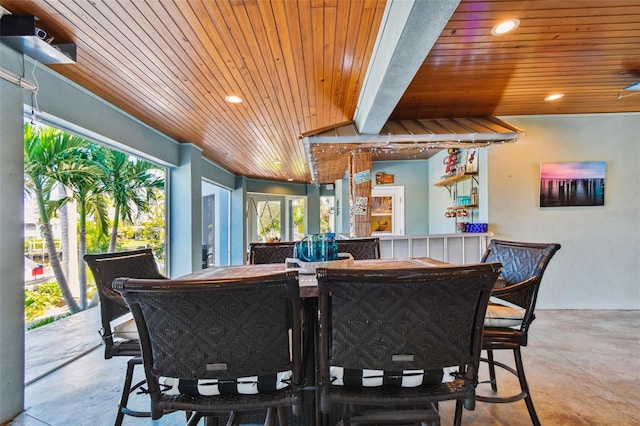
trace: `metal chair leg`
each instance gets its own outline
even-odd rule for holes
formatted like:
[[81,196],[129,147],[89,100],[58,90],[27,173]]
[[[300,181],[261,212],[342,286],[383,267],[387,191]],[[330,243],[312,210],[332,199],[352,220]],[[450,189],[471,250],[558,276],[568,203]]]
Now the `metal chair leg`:
[[459,426],[461,425],[462,415],[463,402],[460,400],[456,400],[455,412],[454,419],[454,424],[455,426]]
[[526,396],[524,399],[533,424],[535,426],[540,426],[540,422],[534,407],[530,393],[524,370],[520,348],[514,349],[514,355],[516,367],[518,377],[520,384],[521,390]]
[[497,382],[496,378],[495,365],[493,356],[493,352],[490,348],[486,350],[487,356],[487,360],[489,372],[490,381],[492,390],[497,393]]
[[265,420],[264,422],[264,426],[275,426],[275,417],[274,413],[275,409],[273,408],[268,408],[266,414]]
[[279,426],[288,426],[288,418],[287,411],[285,407],[279,407],[277,408],[277,412],[278,422]]
[[115,426],[121,426],[124,418],[124,414],[136,417],[150,417],[150,412],[146,411],[138,411],[127,408],[129,395],[144,384],[145,380],[141,381],[132,386],[134,369],[136,365],[142,365],[142,361],[141,357],[133,357],[127,361],[127,369],[123,389],[116,419]]

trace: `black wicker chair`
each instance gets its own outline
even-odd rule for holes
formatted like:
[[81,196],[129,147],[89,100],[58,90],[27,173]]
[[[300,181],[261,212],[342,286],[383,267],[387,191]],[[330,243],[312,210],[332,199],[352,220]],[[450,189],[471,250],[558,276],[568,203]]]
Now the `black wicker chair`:
[[340,253],[350,253],[355,260],[366,259],[380,259],[380,247],[379,238],[375,237],[374,238],[342,239],[337,239],[338,251]]
[[[494,395],[477,394],[476,399],[485,402],[508,403],[524,399],[533,424],[540,425],[530,394],[524,370],[520,348],[527,345],[529,326],[535,318],[534,312],[539,288],[543,274],[550,260],[560,248],[560,244],[532,243],[509,241],[495,239],[490,242],[481,262],[499,262],[504,265],[499,281],[501,285],[493,291],[492,296],[497,297],[489,304],[483,337],[483,349],[486,350],[487,358],[482,358],[488,365],[491,385]],[[495,368],[497,366],[519,377],[520,393],[512,396],[498,396]],[[513,350],[515,368],[494,360],[493,350]]]
[[99,298],[102,327],[100,331],[105,349],[104,355],[106,360],[116,356],[127,356],[132,358],[128,361],[126,376],[116,419],[115,425],[121,425],[125,414],[137,417],[148,417],[151,413],[132,410],[127,407],[130,394],[144,384],[144,380],[132,386],[134,366],[142,364],[140,346],[134,321],[128,314],[129,309],[123,297],[112,288],[112,283],[115,278],[122,277],[145,278],[164,278],[160,273],[151,248],[131,251],[96,254],[87,254],[83,257],[91,271],[96,283]]
[[249,264],[261,264],[284,263],[287,258],[293,258],[294,248],[295,242],[290,242],[258,243],[250,243],[249,258]]
[[300,402],[299,387],[302,375],[300,302],[297,272],[290,271],[269,276],[220,280],[185,281],[175,280],[166,281],[122,278],[114,280],[114,288],[121,292],[131,308],[139,331],[148,390],[151,397],[151,417],[155,420],[170,412],[179,411],[192,412],[186,425],[196,425],[201,418],[229,417],[228,425],[237,425],[245,412],[266,411],[265,424],[274,424],[276,413],[280,425],[287,425],[286,407],[292,407],[294,414],[299,412]]
[[[381,270],[335,269],[318,269],[319,311],[319,370],[320,410],[327,415],[333,406],[343,405],[342,423],[346,426],[353,424],[439,424],[438,401],[456,400],[455,425],[461,424],[462,406],[472,411],[481,348],[482,328],[490,293],[500,271],[500,263],[449,267]],[[452,376],[442,371],[457,366],[460,370]],[[424,370],[424,375],[416,374],[416,370]],[[412,380],[414,387],[404,387]],[[379,386],[367,387],[370,381]],[[450,381],[442,382],[446,376]]]

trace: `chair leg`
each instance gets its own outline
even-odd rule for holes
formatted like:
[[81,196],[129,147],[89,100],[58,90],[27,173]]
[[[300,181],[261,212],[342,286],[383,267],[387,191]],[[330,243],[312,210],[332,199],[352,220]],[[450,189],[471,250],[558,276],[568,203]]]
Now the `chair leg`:
[[521,352],[519,347],[514,349],[514,357],[519,380],[521,389],[526,396],[524,399],[532,421],[533,426],[540,426],[540,422],[534,407],[525,374],[523,365]]
[[203,416],[203,414],[199,412],[193,412],[189,418],[186,424],[186,426],[196,426],[200,420]]
[[496,377],[494,360],[493,356],[493,352],[490,348],[486,350],[487,354],[487,361],[489,372],[491,387],[494,392],[497,392],[497,382]]
[[218,418],[217,416],[206,416],[204,417],[205,423],[204,421],[204,426],[217,426],[219,425]]
[[137,417],[150,417],[150,412],[146,412],[131,410],[127,408],[128,400],[131,392],[140,387],[146,382],[144,380],[137,383],[136,385],[132,386],[134,369],[136,365],[142,365],[142,361],[141,357],[134,357],[128,360],[124,386],[123,389],[116,419],[115,426],[121,426],[124,418],[125,414]]
[[463,402],[460,400],[456,400],[454,423],[455,426],[460,426],[461,424],[462,414]]
[[342,418],[342,426],[351,426],[351,413],[354,407],[350,404],[344,404],[344,410]]
[[264,422],[264,426],[275,426],[274,408],[268,408],[266,414],[265,420]]
[[227,426],[236,426],[240,425],[241,416],[238,412],[232,411],[229,416],[227,423]]
[[279,426],[288,426],[288,420],[287,411],[285,407],[278,407],[277,410],[278,422]]

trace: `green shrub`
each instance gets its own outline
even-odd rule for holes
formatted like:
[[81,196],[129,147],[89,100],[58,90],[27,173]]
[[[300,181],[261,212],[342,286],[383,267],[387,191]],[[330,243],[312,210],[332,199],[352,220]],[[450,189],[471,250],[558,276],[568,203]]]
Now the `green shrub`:
[[67,313],[63,314],[47,317],[44,318],[34,322],[28,326],[27,330],[32,330],[37,328],[51,323],[59,319],[61,319],[71,315],[70,313]]
[[59,306],[63,301],[63,297],[57,282],[48,282],[39,285],[32,290],[25,289],[25,315],[28,322],[40,316],[44,315],[49,308]]
[[[65,302],[57,282],[54,281],[41,284],[36,287],[32,290],[25,289],[25,316],[28,323],[36,318],[45,315],[49,309],[64,306]],[[87,299],[91,300],[97,289],[96,283],[87,283]],[[49,318],[49,323],[67,315],[60,315]]]

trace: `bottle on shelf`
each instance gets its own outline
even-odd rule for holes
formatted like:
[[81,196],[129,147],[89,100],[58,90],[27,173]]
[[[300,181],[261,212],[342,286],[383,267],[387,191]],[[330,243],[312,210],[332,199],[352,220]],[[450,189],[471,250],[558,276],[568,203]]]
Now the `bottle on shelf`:
[[473,187],[471,188],[470,197],[470,204],[473,205],[478,205],[478,198],[477,187]]

